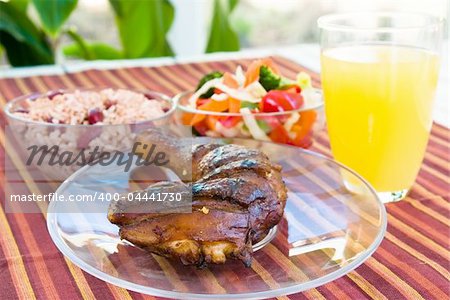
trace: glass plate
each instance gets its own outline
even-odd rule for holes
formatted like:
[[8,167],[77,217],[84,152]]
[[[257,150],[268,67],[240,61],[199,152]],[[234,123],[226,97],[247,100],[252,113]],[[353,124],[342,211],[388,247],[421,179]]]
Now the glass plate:
[[[223,265],[212,265],[204,269],[188,266],[146,252],[119,238],[118,227],[106,220],[108,202],[97,202],[87,205],[77,205],[77,211],[67,212],[67,203],[51,202],[48,213],[48,228],[53,241],[64,255],[85,271],[102,280],[130,290],[157,296],[177,298],[264,298],[300,292],[324,284],[340,277],[354,269],[370,257],[382,240],[386,229],[386,211],[374,191],[361,177],[345,167],[321,155],[294,147],[250,140],[197,138],[196,143],[214,142],[233,143],[262,150],[275,162],[283,166],[283,177],[289,192],[283,220],[254,254],[252,266],[248,269],[239,261],[229,260]],[[91,194],[107,191],[122,193],[132,189],[132,172],[123,172],[117,165],[105,166],[94,165],[85,167],[77,171],[60,186],[57,193],[66,195]],[[359,185],[358,194],[349,191],[343,183],[343,177]],[[164,171],[167,177],[171,178],[170,172]]]

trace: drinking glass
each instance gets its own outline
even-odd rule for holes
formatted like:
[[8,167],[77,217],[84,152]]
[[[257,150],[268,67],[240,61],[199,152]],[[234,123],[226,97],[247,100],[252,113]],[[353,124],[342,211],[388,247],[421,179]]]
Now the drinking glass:
[[[442,21],[438,18],[422,14],[404,13],[353,13],[322,16],[317,22],[321,32],[321,72],[327,122],[332,152],[336,160],[346,165],[359,173],[373,185],[383,202],[391,202],[403,199],[414,182],[422,162],[432,124],[432,107],[439,74],[439,57],[442,38]],[[344,178],[349,189],[357,191],[358,187],[354,185],[352,178]]]

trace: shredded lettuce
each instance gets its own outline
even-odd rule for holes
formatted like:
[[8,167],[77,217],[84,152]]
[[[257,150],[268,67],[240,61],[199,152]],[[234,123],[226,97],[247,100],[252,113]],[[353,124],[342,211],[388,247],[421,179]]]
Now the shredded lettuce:
[[244,72],[241,66],[239,65],[238,65],[235,72],[235,77],[240,87],[241,85],[241,87],[245,84],[245,80],[246,80]]
[[255,109],[259,107],[259,104],[258,103],[254,103],[245,101],[241,101],[241,108],[244,108]]
[[221,83],[221,78],[217,78],[206,82],[194,93],[193,93],[189,99],[189,106],[193,108],[196,108],[196,104],[199,97],[200,98],[202,94],[206,93],[208,90],[214,87],[218,84]]
[[259,127],[263,131],[267,134],[272,130],[272,129],[266,121],[262,120],[256,120],[257,123]]
[[260,102],[261,100],[260,98],[264,97],[267,93],[267,92],[263,86],[257,81],[255,81],[247,86],[245,89],[246,93],[247,92],[254,97],[258,99],[258,101],[250,101],[253,102]]
[[279,89],[282,90],[290,87],[295,84],[296,84],[296,81],[290,79],[285,77],[281,77],[280,86],[279,84]]
[[219,93],[221,94],[213,94],[210,98],[216,101],[224,101],[228,99],[229,98],[227,94],[223,93]]
[[217,122],[215,128],[215,130],[225,137],[237,137],[240,133],[243,123],[241,122],[230,128],[228,128],[224,126],[219,122]]
[[304,72],[300,72],[299,74],[298,72],[296,79],[296,83],[300,86],[302,90],[305,89],[312,88],[311,78],[310,75]]
[[289,132],[294,124],[300,119],[300,114],[297,112],[293,112],[295,113],[292,113],[283,125],[286,130],[287,131]]
[[258,139],[256,140],[270,141],[270,139],[266,134],[259,126],[256,120],[249,108],[241,108],[240,111],[242,114],[243,120],[245,124],[253,138]]

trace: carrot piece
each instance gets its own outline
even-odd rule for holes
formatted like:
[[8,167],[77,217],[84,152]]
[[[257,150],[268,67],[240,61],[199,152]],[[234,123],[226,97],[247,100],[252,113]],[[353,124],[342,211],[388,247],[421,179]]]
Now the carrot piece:
[[245,74],[245,82],[244,86],[248,86],[251,83],[259,79],[259,71],[262,64],[262,60],[256,60],[251,63],[247,69],[246,73]]
[[253,61],[249,66],[245,74],[245,82],[244,86],[246,86],[259,79],[259,73],[261,66],[265,65],[269,67],[274,73],[279,74],[280,74],[279,70],[275,63],[274,63],[272,59],[268,58],[263,58],[265,59],[261,59]]
[[216,129],[216,124],[218,120],[218,116],[214,116],[210,115],[206,117],[205,121],[207,126],[209,130],[215,131]]
[[295,145],[299,145],[303,142],[302,141],[308,134],[312,129],[312,127],[316,119],[317,115],[315,111],[313,110],[309,110],[300,113],[300,119],[297,124],[293,126],[292,130],[296,132],[296,136],[294,142]]
[[[215,101],[211,99],[209,99],[203,104],[197,107],[200,110],[216,112],[222,112],[228,110],[229,106],[229,100],[219,101]],[[206,115],[204,114],[196,114],[191,120],[189,124],[190,125],[192,126],[205,119]]]
[[241,105],[241,101],[233,98],[229,98],[229,112],[232,113],[239,113],[240,111]]
[[301,129],[303,127],[298,123],[294,124],[291,128],[291,131],[296,132],[294,133],[298,133]]
[[228,99],[223,101],[217,101],[210,99],[210,100],[206,102],[202,105],[197,108],[200,110],[210,111],[217,112],[221,112],[226,111],[229,107],[229,101]]
[[273,129],[269,135],[270,138],[273,142],[285,144],[288,143],[289,139],[289,137],[288,133],[285,128],[281,125],[279,125]]
[[181,121],[183,125],[190,125],[193,118],[194,118],[195,114],[191,113],[183,113],[181,117]]
[[191,126],[193,126],[202,121],[206,118],[206,115],[204,114],[195,114],[193,118],[191,120],[189,124]]
[[237,88],[239,87],[239,83],[238,82],[232,74],[228,72],[225,72],[223,76],[223,83],[227,86],[231,88]]

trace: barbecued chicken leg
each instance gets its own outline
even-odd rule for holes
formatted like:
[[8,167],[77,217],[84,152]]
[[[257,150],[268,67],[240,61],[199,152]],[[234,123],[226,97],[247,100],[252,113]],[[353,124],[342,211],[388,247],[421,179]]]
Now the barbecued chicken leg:
[[[172,146],[171,155],[180,155],[188,153],[192,156],[192,181],[183,183],[179,182],[164,182],[149,186],[143,193],[148,192],[175,191],[192,192],[192,213],[127,213],[128,208],[133,205],[128,201],[121,201],[111,204],[108,215],[109,220],[120,227],[120,237],[153,253],[172,258],[178,258],[184,264],[193,264],[199,266],[204,266],[209,263],[224,263],[228,257],[239,259],[247,266],[251,266],[252,252],[252,244],[260,240],[281,220],[287,196],[286,189],[280,174],[281,167],[271,163],[266,155],[259,151],[236,145],[207,144],[203,145],[193,145],[189,151],[177,148],[176,143],[169,142]],[[175,172],[184,172],[185,166],[180,165],[177,158],[171,166]]]

